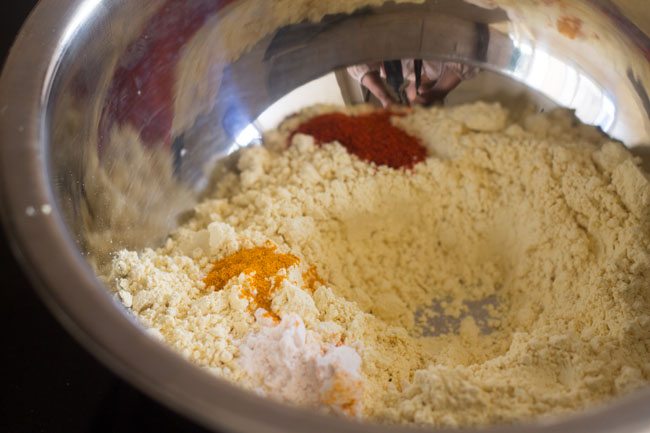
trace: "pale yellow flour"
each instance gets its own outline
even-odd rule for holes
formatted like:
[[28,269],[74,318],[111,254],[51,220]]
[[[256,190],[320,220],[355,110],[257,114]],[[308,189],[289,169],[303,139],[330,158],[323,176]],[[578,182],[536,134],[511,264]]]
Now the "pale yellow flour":
[[[575,123],[566,113],[529,116],[517,124],[501,106],[479,103],[452,108],[417,108],[394,123],[423,140],[431,156],[408,172],[370,165],[350,155],[337,142],[317,147],[310,136],[296,135],[290,147],[285,146],[290,132],[301,120],[335,107],[313,107],[265,135],[265,146],[242,150],[236,170],[219,174],[211,198],[198,205],[194,216],[158,250],[120,251],[114,258],[110,279],[119,297],[149,330],[195,363],[251,389],[288,402],[323,407],[377,421],[452,426],[468,426],[525,421],[579,410],[645,385],[650,379],[650,184],[626,149]],[[300,258],[300,263],[282,272],[285,277],[272,300],[272,311],[284,320],[277,333],[250,312],[241,291],[251,283],[245,274],[233,279],[221,290],[206,288],[202,281],[214,261],[245,248],[269,243]],[[305,381],[289,375],[264,377],[283,353],[281,347],[289,347]],[[346,377],[345,399],[324,397],[332,377]],[[269,336],[292,344],[260,349],[259,363],[251,350]],[[314,264],[322,280],[311,290],[303,275]],[[292,331],[286,320],[298,316],[306,331]],[[291,395],[279,391],[277,383],[287,383],[301,391]],[[312,365],[321,369],[317,378],[305,373]],[[320,397],[306,398],[304,390],[317,389]],[[345,353],[320,360],[320,353]],[[298,356],[301,347],[309,347],[310,355]]]

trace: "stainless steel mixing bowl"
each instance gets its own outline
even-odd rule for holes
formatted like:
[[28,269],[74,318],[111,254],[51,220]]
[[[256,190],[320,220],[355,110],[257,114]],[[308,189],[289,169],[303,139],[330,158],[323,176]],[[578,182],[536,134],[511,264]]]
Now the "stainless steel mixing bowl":
[[[417,4],[374,0],[359,2],[229,0],[42,0],[23,28],[4,67],[0,87],[0,190],[4,222],[17,253],[46,303],[70,331],[99,359],[150,395],[207,426],[245,432],[383,432],[412,431],[408,428],[361,424],[275,403],[244,391],[196,367],[149,336],[96,277],[106,257],[117,248],[155,246],[192,205],[206,187],[213,162],[224,161],[239,148],[258,142],[259,129],[273,124],[275,119],[310,102],[331,102],[332,92],[340,103],[354,103],[364,96],[337,68],[380,59],[417,58],[466,63],[482,69],[485,79],[450,96],[450,103],[481,97],[502,98],[512,90],[530,88],[539,107],[558,105],[575,109],[577,116],[630,146],[641,156],[650,140],[650,11],[645,0],[525,0],[428,0]],[[650,431],[650,392],[642,391],[586,413],[492,431],[600,431],[617,432]],[[288,98],[282,96],[305,84]]]

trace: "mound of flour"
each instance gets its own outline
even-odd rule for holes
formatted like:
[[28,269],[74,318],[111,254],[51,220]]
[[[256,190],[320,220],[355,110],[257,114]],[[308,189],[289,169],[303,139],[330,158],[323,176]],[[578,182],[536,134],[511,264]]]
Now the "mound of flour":
[[[288,402],[327,408],[378,421],[454,426],[468,426],[521,421],[578,410],[646,385],[650,378],[650,185],[634,158],[619,144],[608,142],[564,113],[529,116],[517,124],[501,106],[478,103],[452,108],[416,109],[393,122],[425,143],[430,157],[407,172],[374,166],[351,156],[336,142],[317,147],[311,137],[297,134],[287,149],[286,140],[300,121],[334,107],[315,107],[304,111],[265,136],[265,146],[242,150],[236,170],[220,172],[211,197],[196,207],[196,213],[157,250],[121,251],[114,258],[110,280],[120,298],[150,332],[199,365],[248,388]],[[202,281],[214,262],[242,249],[269,243],[300,258],[287,272],[270,305],[280,324],[255,318],[241,293],[248,283],[245,274],[233,279],[221,290],[208,289]],[[303,281],[304,272],[313,264],[323,282],[311,287]],[[473,313],[482,304],[481,317]]]

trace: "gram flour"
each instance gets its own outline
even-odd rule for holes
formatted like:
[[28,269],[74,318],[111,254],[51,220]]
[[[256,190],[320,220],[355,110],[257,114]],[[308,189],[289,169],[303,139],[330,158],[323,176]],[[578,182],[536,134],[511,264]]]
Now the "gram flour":
[[[646,385],[650,377],[650,186],[636,159],[623,147],[574,122],[566,113],[534,114],[517,119],[500,106],[480,103],[450,108],[417,108],[393,122],[425,143],[429,157],[409,171],[374,166],[351,156],[338,142],[317,146],[311,136],[295,135],[290,147],[285,146],[291,131],[311,115],[342,108],[313,106],[265,135],[265,146],[241,150],[236,169],[219,169],[211,196],[196,207],[194,215],[157,250],[121,251],[115,254],[109,279],[115,293],[149,331],[197,365],[249,389],[280,400],[380,422],[462,427],[527,421],[577,411]],[[242,292],[251,282],[245,273],[231,280],[218,291],[202,283],[213,262],[238,251],[270,243],[301,260],[283,272],[282,282],[273,295],[271,310],[281,321],[276,323],[260,310],[252,313]],[[314,265],[320,281],[308,285],[304,275]]]

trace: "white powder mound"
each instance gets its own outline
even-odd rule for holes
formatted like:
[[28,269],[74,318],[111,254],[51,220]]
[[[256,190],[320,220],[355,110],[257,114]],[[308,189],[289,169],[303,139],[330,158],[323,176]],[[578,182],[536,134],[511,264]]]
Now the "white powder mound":
[[271,319],[258,314],[258,321],[262,322],[262,330],[247,336],[240,348],[240,361],[243,368],[259,386],[263,392],[287,401],[292,401],[299,404],[313,406],[324,405],[349,414],[355,414],[358,410],[362,386],[360,374],[361,359],[353,347],[324,345],[317,333],[307,330],[301,318],[294,314],[287,314],[277,326]]
[[[114,259],[110,278],[119,296],[148,329],[195,363],[248,388],[285,401],[356,415],[375,421],[465,427],[525,421],[581,410],[646,385],[650,379],[650,183],[628,150],[589,131],[562,112],[528,116],[517,124],[501,106],[479,103],[453,108],[416,108],[392,122],[422,140],[430,155],[411,170],[395,170],[361,161],[336,142],[317,146],[311,137],[297,133],[287,148],[289,133],[309,116],[341,108],[317,107],[306,110],[265,135],[265,146],[242,150],[237,168],[217,175],[212,196],[196,207],[194,216],[168,238],[160,250],[120,251]],[[280,324],[255,318],[250,303],[255,271],[234,276],[221,288],[207,287],[203,281],[214,264],[244,250],[271,244],[298,261],[270,279],[277,282],[266,312]],[[311,265],[321,279],[309,282]],[[355,368],[355,353],[362,359],[359,369]]]

